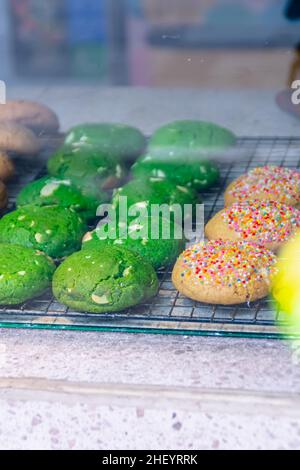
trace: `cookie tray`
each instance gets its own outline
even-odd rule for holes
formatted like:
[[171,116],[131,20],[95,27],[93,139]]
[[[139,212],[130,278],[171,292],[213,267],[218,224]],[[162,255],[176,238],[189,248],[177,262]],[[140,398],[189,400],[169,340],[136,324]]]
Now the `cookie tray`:
[[[114,314],[96,314],[78,313],[57,302],[49,291],[39,298],[27,302],[20,306],[0,306],[0,327],[14,328],[57,329],[91,331],[109,331],[218,336],[267,338],[300,338],[300,330],[293,329],[285,322],[283,313],[276,311],[269,299],[248,304],[229,306],[202,304],[183,297],[174,288],[171,281],[171,268],[158,273],[160,284],[158,295],[151,302]],[[292,138],[246,138],[239,138],[235,159],[236,163],[222,163],[221,168],[222,180],[220,185],[203,195],[206,220],[223,207],[223,192],[228,183],[249,169],[259,165],[268,164],[282,165],[295,168],[300,166],[300,139]],[[23,186],[40,175],[43,167],[42,158],[38,164],[24,163],[17,165],[22,169],[9,187],[10,198],[9,211],[14,207],[15,197]]]

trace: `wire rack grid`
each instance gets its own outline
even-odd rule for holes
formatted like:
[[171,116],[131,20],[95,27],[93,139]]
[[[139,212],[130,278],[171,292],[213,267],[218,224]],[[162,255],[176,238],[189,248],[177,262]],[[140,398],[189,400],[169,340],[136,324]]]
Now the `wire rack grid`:
[[[171,281],[171,268],[158,272],[160,284],[158,295],[149,302],[119,313],[93,314],[75,312],[55,300],[49,290],[43,296],[26,302],[19,306],[0,306],[0,327],[63,329],[97,331],[115,331],[175,334],[267,338],[279,338],[283,337],[300,338],[300,330],[296,330],[286,322],[283,312],[276,311],[270,299],[234,306],[210,305],[197,302],[184,297],[176,291]],[[267,137],[253,138],[239,138],[236,154],[236,163],[222,163],[221,168],[221,184],[202,195],[205,205],[205,219],[207,220],[215,213],[223,208],[223,193],[226,186],[234,179],[249,169],[266,164],[282,165],[293,168],[300,168],[300,138],[271,138]],[[15,197],[23,185],[40,175],[42,168],[34,164],[20,165],[21,171],[9,189],[10,195],[9,211],[14,207]]]

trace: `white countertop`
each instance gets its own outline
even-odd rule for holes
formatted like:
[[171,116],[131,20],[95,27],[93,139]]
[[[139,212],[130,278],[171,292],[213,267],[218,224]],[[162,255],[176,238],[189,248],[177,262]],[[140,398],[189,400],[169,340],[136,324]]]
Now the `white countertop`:
[[[126,334],[11,330],[0,330],[0,448],[150,448],[154,449],[163,448],[300,448],[300,416],[299,409],[300,375],[299,358],[292,345],[282,341]],[[69,87],[52,89],[24,87],[20,89],[7,89],[10,96],[44,101],[58,112],[64,130],[77,122],[102,120],[128,123],[139,127],[147,134],[164,122],[175,119],[192,118],[211,120],[231,128],[237,135],[300,136],[300,121],[281,112],[274,102],[275,92],[237,92],[193,90],[106,89]]]

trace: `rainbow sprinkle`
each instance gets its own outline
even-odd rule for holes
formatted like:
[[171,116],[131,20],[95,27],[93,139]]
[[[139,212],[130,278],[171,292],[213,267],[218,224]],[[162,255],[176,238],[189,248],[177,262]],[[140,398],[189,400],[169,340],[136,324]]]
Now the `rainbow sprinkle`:
[[212,285],[220,287],[229,287],[233,286],[246,287],[247,284],[263,280],[269,282],[270,276],[274,274],[275,270],[276,257],[273,253],[263,247],[250,242],[240,241],[235,242],[218,240],[214,240],[206,244],[200,243],[193,246],[184,251],[180,258],[183,270],[181,276],[196,282],[201,285]]
[[262,195],[264,195],[266,199],[272,199],[280,202],[294,205],[300,202],[300,173],[292,169],[275,166],[265,166],[252,169],[241,179],[235,182],[229,193],[235,197],[238,201],[246,200],[250,197],[252,199],[262,199]]
[[295,208],[272,201],[252,201],[248,203],[237,202],[223,211],[222,216],[224,221],[231,229],[240,234],[241,238],[245,240],[258,239],[260,243],[284,242],[290,238],[300,226],[300,211]]

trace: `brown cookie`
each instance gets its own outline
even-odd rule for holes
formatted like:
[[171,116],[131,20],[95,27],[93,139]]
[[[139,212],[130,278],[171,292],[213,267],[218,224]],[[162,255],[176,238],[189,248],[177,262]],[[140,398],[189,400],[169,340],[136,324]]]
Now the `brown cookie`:
[[7,181],[12,178],[15,172],[15,167],[12,161],[9,157],[6,152],[2,151],[0,151],[0,179],[3,181]]
[[9,101],[5,104],[0,106],[0,123],[7,122],[11,122],[22,125],[31,129],[37,134],[46,133],[54,133],[58,131],[59,127],[59,121],[57,115],[45,105],[39,103],[23,100],[12,100],[14,101]]
[[194,300],[207,303],[229,305],[258,300],[269,294],[271,278],[276,271],[276,257],[272,252],[256,244],[242,241],[238,242],[215,240],[206,244],[200,243],[189,248],[182,253],[175,264],[172,275],[173,283],[180,293]]
[[285,205],[274,201],[251,201],[247,202],[237,202],[215,214],[205,227],[205,235],[210,240],[215,240],[219,239],[233,241],[239,241],[243,240],[257,243],[271,250],[275,251],[297,232],[300,227],[300,210],[294,207]]
[[6,208],[8,201],[8,196],[6,187],[4,183],[0,180],[0,209],[2,209]]
[[228,186],[224,194],[225,206],[229,206],[235,202],[245,202],[250,200],[275,201],[292,206],[300,207],[300,172],[294,169],[276,166],[264,166],[251,169],[248,173],[239,177]]
[[10,152],[22,155],[34,155],[38,153],[41,148],[40,143],[38,139],[34,133],[29,129],[21,125],[12,123],[0,123],[0,151]]

